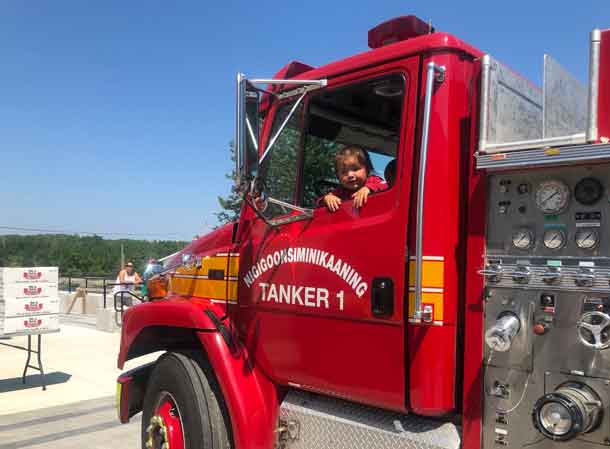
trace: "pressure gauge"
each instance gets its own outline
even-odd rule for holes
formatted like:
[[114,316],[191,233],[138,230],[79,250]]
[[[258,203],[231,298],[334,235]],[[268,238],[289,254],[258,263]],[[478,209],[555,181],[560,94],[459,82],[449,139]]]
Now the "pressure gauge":
[[545,214],[557,214],[562,211],[567,207],[569,199],[570,191],[569,187],[563,182],[558,180],[549,180],[541,183],[538,185],[535,195],[536,206]]
[[544,234],[543,238],[544,246],[549,249],[556,250],[561,249],[565,245],[566,241],[566,236],[564,232],[560,229],[548,229]]
[[533,234],[530,230],[525,228],[522,228],[515,231],[512,235],[512,244],[518,249],[522,250],[526,250],[532,247],[534,242],[534,238]]
[[587,228],[582,228],[577,231],[575,235],[575,241],[578,247],[582,249],[593,249],[598,245],[599,241],[599,234],[597,229]]
[[586,205],[592,205],[596,203],[600,200],[603,195],[603,187],[600,181],[595,178],[589,177],[581,180],[576,184],[575,189],[574,195],[576,200],[581,204]]

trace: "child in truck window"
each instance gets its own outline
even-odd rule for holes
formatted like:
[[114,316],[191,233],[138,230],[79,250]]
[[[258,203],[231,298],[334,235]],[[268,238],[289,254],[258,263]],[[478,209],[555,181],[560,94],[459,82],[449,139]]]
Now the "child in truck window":
[[337,151],[335,158],[335,170],[341,185],[318,200],[320,204],[326,206],[330,212],[334,212],[338,210],[343,200],[349,200],[353,199],[355,208],[361,208],[367,201],[368,195],[372,192],[382,191],[388,188],[387,183],[381,178],[371,174],[372,166],[370,159],[366,151],[362,148],[356,145],[349,145]]

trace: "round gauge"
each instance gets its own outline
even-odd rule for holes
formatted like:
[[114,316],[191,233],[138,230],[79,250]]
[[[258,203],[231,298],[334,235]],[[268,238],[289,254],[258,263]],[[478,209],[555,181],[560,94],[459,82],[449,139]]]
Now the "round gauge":
[[582,249],[593,249],[598,245],[599,241],[599,234],[597,229],[587,228],[582,228],[577,231],[575,235],[575,241],[578,247]]
[[560,229],[548,229],[544,234],[543,238],[544,246],[549,249],[556,250],[561,248],[565,245],[566,241],[566,236],[564,232]]
[[568,186],[564,182],[557,180],[549,180],[541,183],[538,185],[535,195],[536,206],[545,214],[556,214],[565,209],[568,204],[570,191]]
[[522,228],[515,231],[512,235],[512,242],[515,247],[519,249],[524,250],[531,248],[533,246],[534,240],[533,234],[529,229]]
[[593,205],[599,201],[603,194],[603,187],[600,181],[595,178],[589,177],[581,180],[576,184],[575,189],[575,198],[580,204],[587,205]]

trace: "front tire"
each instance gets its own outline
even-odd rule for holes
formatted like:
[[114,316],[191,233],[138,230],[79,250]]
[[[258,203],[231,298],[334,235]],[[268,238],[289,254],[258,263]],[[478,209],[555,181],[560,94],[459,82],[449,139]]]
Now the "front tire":
[[150,377],[144,400],[142,422],[142,449],[230,449],[232,445],[229,433],[230,425],[219,388],[209,363],[194,353],[166,353],[158,361]]

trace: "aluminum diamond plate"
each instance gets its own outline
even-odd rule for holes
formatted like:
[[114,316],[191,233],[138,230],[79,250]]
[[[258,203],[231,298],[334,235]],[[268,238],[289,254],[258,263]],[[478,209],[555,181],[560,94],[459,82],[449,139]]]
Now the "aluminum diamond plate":
[[282,404],[279,417],[285,421],[297,421],[299,426],[298,437],[283,447],[287,449],[455,449],[460,448],[461,428],[450,422],[391,412],[338,399],[299,391],[291,391]]

